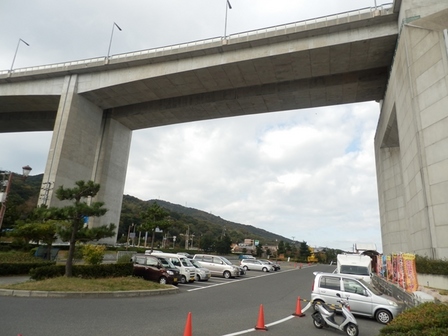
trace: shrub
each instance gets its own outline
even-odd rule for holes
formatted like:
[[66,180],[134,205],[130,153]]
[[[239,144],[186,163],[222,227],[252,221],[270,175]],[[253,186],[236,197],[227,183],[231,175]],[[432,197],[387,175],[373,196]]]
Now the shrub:
[[444,275],[448,275],[448,261],[446,260],[435,259],[431,259],[427,257],[423,257],[418,255],[416,255],[416,268],[418,273],[423,274]]
[[93,245],[90,244],[82,246],[82,253],[84,261],[89,265],[98,265],[102,262],[106,248],[104,245]]
[[380,335],[409,336],[444,336],[448,334],[448,305],[435,303],[429,302],[431,303],[425,303],[405,311],[396,318],[388,325],[381,329]]
[[[88,278],[99,278],[118,277],[122,277],[131,276],[133,273],[133,263],[123,263],[121,264],[114,264],[92,265],[73,265],[72,273],[73,277]],[[48,278],[63,276],[65,273],[65,265],[53,265],[55,266],[41,267],[30,270],[30,274],[31,278],[35,280],[42,280]]]
[[53,265],[55,263],[32,256],[27,252],[13,252],[11,251],[6,253],[0,253],[0,276],[11,275],[19,275],[28,274],[31,269],[44,266]]

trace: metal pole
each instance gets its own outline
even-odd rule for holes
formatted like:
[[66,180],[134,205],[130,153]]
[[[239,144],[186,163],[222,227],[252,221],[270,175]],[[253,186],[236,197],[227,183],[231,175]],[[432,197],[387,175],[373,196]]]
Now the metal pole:
[[107,56],[107,59],[109,59],[110,52],[111,46],[113,35],[114,30],[115,26],[121,31],[123,30],[114,22],[113,23],[112,30],[110,40]]
[[224,39],[228,38],[227,37],[227,23],[228,9],[232,9],[232,7],[229,1],[230,0],[226,0],[226,4],[225,19],[225,24],[224,35]]
[[20,43],[21,42],[22,42],[28,46],[30,46],[29,44],[20,38],[19,39],[15,52],[12,63],[10,70],[12,72],[14,64],[18,50]]

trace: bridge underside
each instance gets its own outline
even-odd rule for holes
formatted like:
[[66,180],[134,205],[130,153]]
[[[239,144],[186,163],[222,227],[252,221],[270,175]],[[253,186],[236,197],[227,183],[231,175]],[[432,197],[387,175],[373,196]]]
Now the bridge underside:
[[[123,60],[86,69],[22,75],[0,80],[0,132],[8,132],[53,130],[62,90],[62,78],[76,73],[78,77],[77,93],[106,112],[112,118],[131,130],[185,122],[243,115],[379,100],[384,96],[397,39],[396,14],[373,16],[368,14],[351,19],[343,19],[301,27],[250,38],[232,38],[226,45],[220,41],[209,46],[158,57]],[[27,95],[19,95],[14,88],[23,88],[23,82],[31,79],[35,85]],[[11,83],[11,92],[1,93],[1,82]],[[43,85],[61,88],[47,93],[42,90]],[[48,82],[57,77],[54,83]]]

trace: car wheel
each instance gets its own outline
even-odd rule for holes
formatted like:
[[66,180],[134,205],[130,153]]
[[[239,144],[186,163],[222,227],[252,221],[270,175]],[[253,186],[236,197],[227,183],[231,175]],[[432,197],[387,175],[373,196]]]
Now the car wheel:
[[231,273],[229,271],[225,271],[223,274],[224,278],[228,279],[229,278],[231,277]]
[[268,269],[265,267],[263,267],[262,271],[264,272],[268,272]]
[[183,274],[181,277],[181,283],[183,284],[187,283],[187,280],[185,276]]
[[197,274],[195,277],[196,281],[201,281],[201,279],[200,275]]
[[167,278],[166,277],[162,277],[159,279],[159,283],[162,284],[167,284]]
[[244,270],[247,271],[250,269],[246,266],[243,266]]
[[388,323],[392,320],[392,316],[390,312],[386,310],[382,309],[380,309],[375,313],[375,317],[378,322],[383,324],[387,324]]

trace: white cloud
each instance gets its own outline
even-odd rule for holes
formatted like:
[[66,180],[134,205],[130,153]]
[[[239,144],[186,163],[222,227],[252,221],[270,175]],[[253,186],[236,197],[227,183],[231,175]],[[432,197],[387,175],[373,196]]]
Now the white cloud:
[[[144,200],[157,198],[211,212],[228,220],[256,226],[298,240],[304,240],[313,246],[325,246],[348,249],[356,242],[374,242],[381,248],[373,143],[379,112],[378,104],[367,103],[221,119],[161,127],[134,132],[126,181],[125,192]],[[75,1],[36,0],[32,2],[21,0],[2,0],[0,4],[0,12],[8,13],[0,23],[2,52],[0,56],[0,69],[9,69],[19,37],[28,42],[31,46],[20,45],[14,68],[54,63],[107,55],[113,21],[117,22],[123,30],[114,32],[111,54],[126,52],[220,36],[224,30],[225,1],[195,0],[186,2],[182,0],[156,1],[136,0],[130,3],[115,0]],[[297,0],[231,0],[233,9],[228,12],[228,34],[302,20],[374,5],[371,0],[323,0],[313,3]],[[17,171],[27,164],[33,167],[33,174],[43,173],[52,132],[0,134],[0,168]]]

